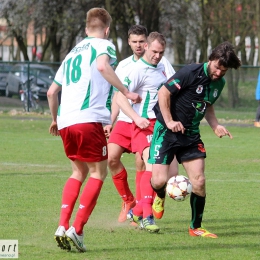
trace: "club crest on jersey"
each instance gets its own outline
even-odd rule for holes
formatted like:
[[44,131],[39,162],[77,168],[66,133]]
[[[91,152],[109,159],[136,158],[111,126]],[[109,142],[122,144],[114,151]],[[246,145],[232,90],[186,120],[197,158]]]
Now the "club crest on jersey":
[[181,86],[177,83],[181,82],[177,79],[171,78],[173,79],[169,79],[167,82],[168,85],[171,86],[175,85],[176,88],[181,89]]
[[124,82],[127,83],[128,87],[130,85],[131,81],[128,77],[125,77]]
[[218,93],[218,89],[214,89],[213,96],[215,99],[217,97]]
[[196,88],[196,93],[201,94],[203,90],[203,85],[198,85],[197,90]]

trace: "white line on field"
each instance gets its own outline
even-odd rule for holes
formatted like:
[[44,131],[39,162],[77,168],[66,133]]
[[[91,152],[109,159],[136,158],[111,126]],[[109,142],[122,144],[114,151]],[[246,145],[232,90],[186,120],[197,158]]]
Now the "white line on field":
[[14,166],[18,167],[16,166],[27,167],[43,167],[47,168],[45,167],[49,168],[64,167],[64,165],[57,165],[51,164],[53,165],[40,164],[36,164],[20,163],[14,163],[0,162],[0,165],[10,166]]
[[[47,167],[51,168],[62,167],[68,167],[65,165],[49,164],[38,164],[22,163],[14,163],[4,162],[0,162],[0,165],[9,166],[21,166],[25,167],[23,166],[34,167]],[[135,170],[135,168],[129,167],[127,167],[127,170]],[[70,166],[70,164],[67,165]]]

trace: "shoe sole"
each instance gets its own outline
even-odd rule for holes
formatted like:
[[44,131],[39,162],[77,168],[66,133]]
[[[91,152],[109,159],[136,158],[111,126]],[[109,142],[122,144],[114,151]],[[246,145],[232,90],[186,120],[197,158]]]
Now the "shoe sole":
[[66,240],[69,242],[71,242],[74,247],[76,247],[77,250],[81,253],[87,252],[76,244],[74,241],[72,241],[74,240],[69,237],[65,235]]
[[210,233],[209,233],[205,235],[201,234],[203,235],[199,235],[195,234],[194,233],[189,231],[189,235],[193,237],[200,237],[207,238],[211,238],[215,239],[219,237],[218,236],[214,234]]
[[219,237],[212,235],[209,234],[204,236],[201,235],[201,236],[190,234],[191,237],[200,237],[207,238],[211,238],[215,239]]
[[160,230],[160,228],[152,230],[146,228],[142,228],[145,230],[151,233],[158,233]]
[[58,236],[54,236],[54,238],[56,242],[58,247],[59,247],[63,250],[65,250],[70,251],[71,249],[71,247],[69,243],[66,239],[65,237]]

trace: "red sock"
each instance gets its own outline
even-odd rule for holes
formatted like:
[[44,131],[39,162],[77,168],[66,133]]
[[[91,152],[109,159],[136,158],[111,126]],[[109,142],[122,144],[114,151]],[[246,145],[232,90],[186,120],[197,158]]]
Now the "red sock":
[[75,229],[77,234],[79,235],[83,233],[83,228],[84,226],[87,222],[97,202],[103,183],[103,181],[101,180],[90,177],[88,180],[80,197],[80,203],[79,208],[77,212],[76,217],[74,221],[73,226]]
[[75,203],[78,197],[82,183],[79,181],[73,178],[69,178],[66,183],[63,189],[62,198],[62,203],[60,217],[59,225],[64,226],[66,230],[69,228],[69,221],[74,208]]
[[131,210],[133,210],[133,214],[137,216],[143,216],[143,208],[142,199],[140,200],[136,203],[136,206]]
[[152,172],[150,171],[145,171],[141,179],[140,185],[142,201],[143,209],[143,218],[145,218],[148,216],[152,215],[152,211],[153,195],[154,192],[151,186],[150,182],[152,174]]
[[136,178],[135,182],[136,186],[136,199],[137,203],[141,198],[141,194],[140,185],[141,178],[143,174],[145,171],[136,171]]
[[122,199],[126,202],[130,202],[134,200],[134,197],[129,187],[127,179],[127,173],[125,167],[121,172],[112,177],[112,179],[117,190]]

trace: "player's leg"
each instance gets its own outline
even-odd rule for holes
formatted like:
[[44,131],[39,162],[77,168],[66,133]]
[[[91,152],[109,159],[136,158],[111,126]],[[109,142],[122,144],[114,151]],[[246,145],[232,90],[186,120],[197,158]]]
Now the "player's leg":
[[182,162],[184,168],[187,174],[192,185],[192,191],[190,199],[191,210],[192,212],[191,221],[189,229],[189,234],[192,236],[200,236],[204,237],[217,238],[216,234],[211,233],[202,227],[202,220],[205,204],[206,193],[205,184],[205,177],[204,173],[205,165],[204,157],[200,158]]
[[90,176],[88,179],[80,197],[80,204],[74,221],[72,226],[67,230],[65,234],[69,241],[71,241],[73,244],[79,251],[84,252],[87,250],[83,243],[83,227],[87,222],[96,204],[104,181],[107,175],[107,160],[99,162],[88,162],[87,164],[89,168],[89,172]]
[[128,177],[127,172],[125,168],[120,159],[125,149],[125,148],[122,147],[114,143],[109,143],[108,146],[108,163],[109,169],[111,173],[113,182],[117,190],[123,201],[124,202],[128,204],[129,202],[130,204],[134,201],[134,197],[129,187],[128,181],[127,178]]
[[[153,212],[155,217],[159,219],[162,218],[162,217],[164,213],[164,206],[166,193],[165,186],[166,188],[166,184],[165,183],[164,188],[158,190],[158,196],[156,192],[156,194],[153,204]],[[167,180],[167,181],[172,177],[178,175],[178,162],[176,158],[175,156],[174,158],[170,165],[165,168],[168,168]],[[157,173],[155,174],[160,174],[158,173]],[[157,167],[156,165],[155,168]]]
[[155,192],[157,194],[156,195],[153,202],[152,208],[155,218],[160,219],[163,217],[164,211],[165,196],[166,194],[165,192],[166,184],[168,180],[168,175],[170,166],[168,165],[157,164],[153,164],[153,168],[151,182],[151,186]]
[[156,194],[153,203],[152,207],[154,216],[159,219],[163,216],[164,212],[165,192],[166,184],[168,180],[169,174],[169,166],[172,162],[172,168],[175,167],[174,171],[173,169],[174,174],[178,173],[178,166],[174,155],[175,151],[170,148],[172,144],[165,137],[167,133],[167,129],[161,123],[157,121],[155,125],[152,142],[150,149],[149,162],[153,165],[152,170],[151,186]]
[[[107,175],[107,159],[108,155],[107,150],[107,144],[102,125],[98,123],[86,123],[84,124],[79,124],[70,127],[70,141],[74,143],[75,149],[70,153],[66,152],[67,156],[72,159],[74,159],[74,163],[78,169],[88,169],[90,175],[80,197],[80,205],[76,215],[76,217],[72,225],[65,233],[65,238],[69,241],[81,252],[85,252],[86,248],[83,242],[83,227],[87,222],[95,206],[103,184],[103,182]],[[88,135],[84,134],[88,132]]]
[[141,197],[140,182],[141,179],[143,174],[145,171],[145,164],[139,152],[137,152],[135,153],[135,157],[136,175],[135,181],[136,193],[136,202],[138,202],[139,201]]
[[[60,248],[69,250],[71,245],[66,241],[65,237],[65,233],[69,226],[69,221],[74,208],[74,206],[79,194],[81,186],[87,176],[88,170],[86,163],[82,163],[77,165],[72,161],[72,174],[64,186],[62,194],[62,202],[60,214],[59,226],[55,233],[54,237],[57,243]],[[77,148],[78,150],[77,140],[74,140],[71,136],[76,129],[73,129],[76,127],[66,127],[68,128],[61,129],[60,132],[62,139],[65,151],[68,158],[73,157],[74,161],[77,157]]]
[[[141,192],[140,185],[141,179],[145,170],[145,165],[143,160],[139,152],[136,152],[135,155],[136,177],[135,175],[135,195],[136,205],[141,199]],[[141,224],[141,225],[136,224],[133,220],[133,213],[132,209],[128,211],[127,216],[127,220],[128,218],[131,222],[131,225],[136,226],[141,226],[141,228],[143,227],[141,221],[138,219],[137,220],[138,224],[140,222]],[[141,203],[140,206],[140,211],[139,213],[141,217],[143,213]]]
[[86,177],[88,172],[88,168],[86,163],[81,162],[78,164],[72,161],[71,160],[72,170],[72,174],[68,180],[67,181],[63,189],[62,196],[62,202],[60,215],[59,226],[56,232],[55,233],[54,237],[57,243],[60,248],[70,250],[70,245],[65,238],[65,233],[67,229],[68,231],[69,225],[69,221],[79,194],[81,186],[84,181]]
[[152,211],[153,195],[154,192],[150,184],[150,182],[152,174],[152,165],[147,162],[148,161],[149,151],[149,147],[146,147],[143,151],[142,156],[145,163],[145,167],[146,169],[142,176],[140,183],[141,196],[141,200],[143,213],[143,219],[142,223],[144,229],[149,231],[152,232],[157,232],[161,229],[156,225]]
[[[158,190],[159,196],[155,191],[154,199],[152,207],[154,216],[158,219],[160,219],[163,217],[164,211],[165,202],[166,190],[165,191],[166,186],[164,186],[164,188]],[[178,162],[176,158],[175,156],[169,167],[167,181],[172,177],[178,175]]]
[[175,156],[169,167],[168,175],[167,179],[169,180],[171,177],[176,176],[178,175],[179,169],[178,169],[179,167],[178,162],[176,158],[176,156]]
[[119,222],[124,222],[127,218],[127,214],[130,209],[135,206],[135,199],[130,189],[128,182],[128,175],[126,170],[124,166],[121,161],[121,157],[124,151],[131,151],[131,143],[130,128],[131,124],[123,121],[118,121],[110,136],[108,144],[108,166],[111,173],[113,182],[119,194],[122,199],[122,204],[120,213],[118,219]]

